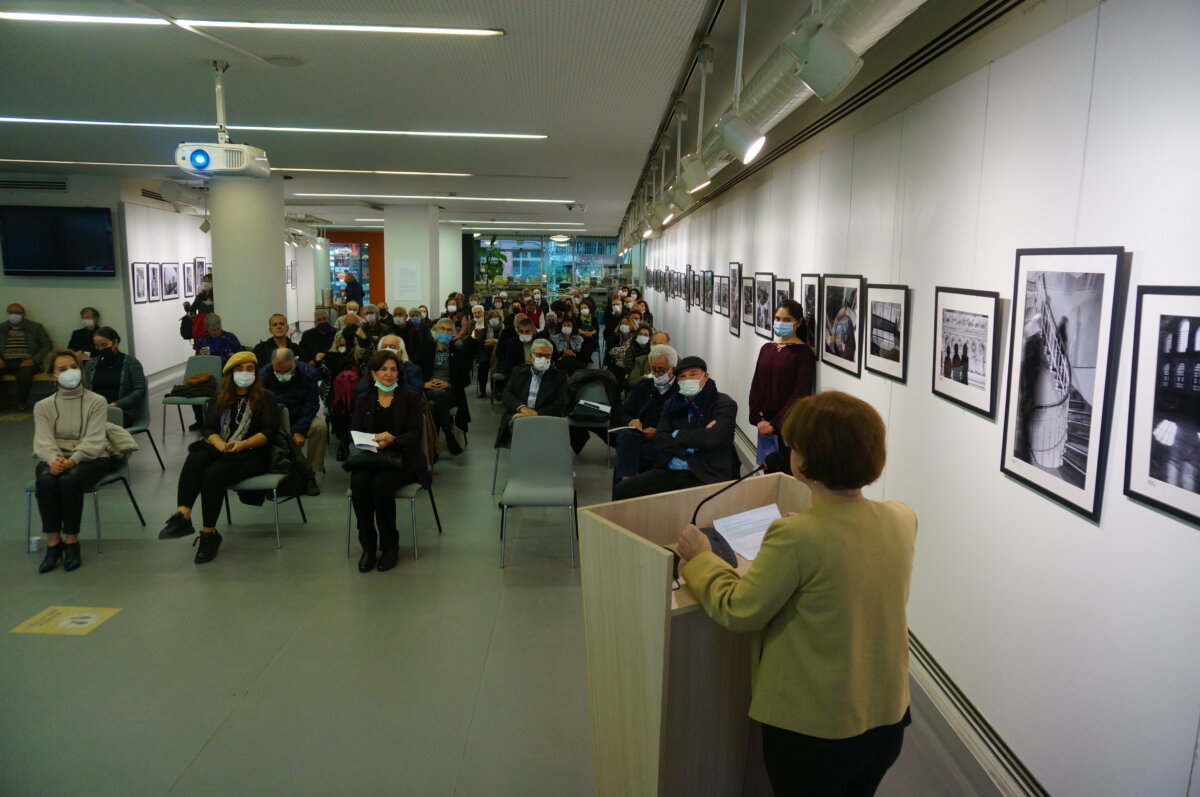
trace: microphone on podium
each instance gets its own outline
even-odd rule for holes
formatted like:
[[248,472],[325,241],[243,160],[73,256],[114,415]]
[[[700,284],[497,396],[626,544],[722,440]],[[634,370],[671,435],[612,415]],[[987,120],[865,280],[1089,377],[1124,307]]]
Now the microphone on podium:
[[766,465],[765,463],[758,466],[745,475],[740,477],[725,487],[702,499],[696,507],[691,519],[691,523],[695,526],[699,510],[702,506],[710,500],[734,487],[738,484],[759,472],[765,470]]
[[[709,540],[713,553],[732,567],[737,568],[738,563],[736,555],[725,538],[712,527],[703,527],[699,529]],[[740,477],[725,487],[715,492],[701,500],[694,510],[691,520],[691,525],[696,525],[696,521],[700,508],[710,500],[734,487],[738,484],[766,468],[765,463],[758,466],[748,473]],[[675,577],[678,578],[678,555],[676,554],[674,569]]]

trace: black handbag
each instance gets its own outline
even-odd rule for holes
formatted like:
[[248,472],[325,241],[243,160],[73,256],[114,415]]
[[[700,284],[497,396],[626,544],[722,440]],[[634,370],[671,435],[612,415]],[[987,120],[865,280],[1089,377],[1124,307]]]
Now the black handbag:
[[358,468],[399,470],[404,464],[404,458],[399,454],[361,450],[342,463],[343,470],[352,471]]

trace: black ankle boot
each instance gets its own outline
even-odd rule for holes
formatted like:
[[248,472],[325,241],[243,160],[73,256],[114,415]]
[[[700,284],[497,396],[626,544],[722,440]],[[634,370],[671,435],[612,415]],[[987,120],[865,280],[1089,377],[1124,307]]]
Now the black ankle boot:
[[82,562],[81,557],[81,546],[79,542],[74,543],[63,543],[64,551],[63,555],[64,567],[67,572],[73,571],[79,568]]
[[212,533],[199,533],[194,541],[193,545],[198,545],[198,549],[194,559],[195,564],[202,564],[212,561],[216,556],[222,541],[220,533],[214,530]]
[[358,569],[360,573],[365,573],[374,570],[376,566],[376,552],[372,551],[364,550],[360,558],[358,565]]
[[462,453],[463,449],[456,439],[454,433],[452,426],[446,426],[443,431],[445,436],[448,451],[452,456],[456,456]]
[[59,561],[62,557],[65,544],[60,542],[58,545],[51,546],[47,546],[44,557],[38,568],[38,573],[43,574],[52,571],[58,566]]
[[380,554],[378,568],[379,572],[385,572],[395,567],[398,561],[399,555],[398,547],[384,550]]

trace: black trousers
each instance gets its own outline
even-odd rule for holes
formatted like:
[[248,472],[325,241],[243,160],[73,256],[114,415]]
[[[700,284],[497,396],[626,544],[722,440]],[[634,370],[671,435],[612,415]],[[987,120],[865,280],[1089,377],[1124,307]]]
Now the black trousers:
[[19,403],[27,403],[34,377],[40,369],[38,365],[27,366],[21,365],[19,359],[6,360],[4,367],[0,369],[0,375],[16,375],[16,398]]
[[83,462],[57,476],[50,473],[49,466],[43,462],[38,463],[35,470],[36,480],[36,496],[43,527],[43,534],[78,534],[80,527],[85,493],[95,487],[96,483],[114,467],[113,459],[106,457]]
[[899,757],[903,743],[904,729],[911,721],[910,713],[906,711],[904,718],[897,724],[874,728],[858,736],[834,740],[815,737],[764,724],[762,728],[764,763],[776,797],[869,797],[875,793],[887,771]]
[[613,487],[613,501],[652,495],[703,485],[702,481],[689,471],[678,471],[665,468],[654,468],[621,481]]
[[250,477],[264,474],[268,470],[270,451],[268,446],[237,454],[227,454],[217,451],[205,441],[190,451],[180,474],[177,491],[177,506],[192,507],[199,496],[201,503],[201,516],[203,528],[212,528],[216,526],[228,487]]
[[364,551],[370,552],[394,550],[399,547],[399,538],[396,523],[396,507],[394,494],[400,487],[417,481],[417,474],[413,465],[406,461],[400,469],[392,469],[360,467],[351,471],[351,501],[355,511],[360,543]]

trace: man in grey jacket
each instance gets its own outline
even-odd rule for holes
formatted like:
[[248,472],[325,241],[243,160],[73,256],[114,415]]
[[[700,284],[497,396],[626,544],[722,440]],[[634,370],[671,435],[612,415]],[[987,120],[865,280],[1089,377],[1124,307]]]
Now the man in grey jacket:
[[[43,361],[52,349],[52,341],[42,325],[26,318],[25,308],[16,302],[8,306],[6,323],[0,324],[0,376],[14,375],[16,379],[17,410],[24,411],[29,409],[28,399],[34,375],[41,369]],[[4,394],[0,393],[0,402]]]

